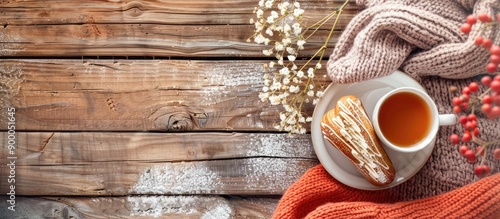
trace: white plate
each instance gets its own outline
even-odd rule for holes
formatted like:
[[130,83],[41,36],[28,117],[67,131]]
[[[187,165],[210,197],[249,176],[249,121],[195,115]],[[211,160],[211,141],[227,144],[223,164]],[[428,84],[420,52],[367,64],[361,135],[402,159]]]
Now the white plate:
[[397,70],[396,72],[388,76],[366,81],[350,84],[332,84],[324,91],[324,95],[317,105],[313,114],[311,132],[313,145],[316,155],[326,170],[335,178],[346,185],[356,188],[366,190],[379,190],[389,188],[400,184],[407,180],[419,171],[428,159],[432,152],[436,139],[433,140],[430,146],[421,151],[413,153],[402,153],[394,151],[384,146],[396,170],[396,175],[394,180],[391,184],[384,186],[376,186],[368,182],[356,169],[350,160],[326,140],[321,132],[320,125],[323,115],[334,107],[339,98],[346,95],[354,95],[360,98],[370,119],[372,115],[373,109],[378,99],[388,92],[399,87],[413,87],[422,90],[426,92],[424,88],[416,81],[407,75]]

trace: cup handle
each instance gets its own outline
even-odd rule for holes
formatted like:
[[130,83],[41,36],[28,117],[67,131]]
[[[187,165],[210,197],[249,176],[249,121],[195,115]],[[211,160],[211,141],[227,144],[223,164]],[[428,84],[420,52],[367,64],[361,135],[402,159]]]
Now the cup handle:
[[439,115],[439,125],[441,126],[445,126],[452,125],[456,124],[457,120],[457,118],[455,114],[443,114]]

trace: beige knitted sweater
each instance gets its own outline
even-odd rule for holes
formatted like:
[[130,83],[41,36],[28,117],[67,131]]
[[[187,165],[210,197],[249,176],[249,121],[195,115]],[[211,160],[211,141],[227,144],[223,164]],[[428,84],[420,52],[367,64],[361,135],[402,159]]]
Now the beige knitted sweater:
[[[460,25],[465,22],[466,16],[473,13],[485,12],[491,15],[495,15],[500,12],[500,0],[374,0],[357,0],[357,4],[365,8],[351,21],[339,40],[328,62],[328,74],[334,83],[351,83],[387,75],[399,69],[421,82],[436,102],[440,113],[452,113],[451,94],[447,91],[451,85],[462,87],[473,81],[477,81],[477,75],[484,74],[489,55],[487,50],[474,45],[475,36],[481,35],[493,39],[495,45],[500,45],[500,33],[498,28],[484,32],[480,25],[475,25],[469,36],[460,32]],[[435,195],[461,187],[479,179],[474,174],[474,164],[468,163],[457,151],[457,146],[450,143],[448,137],[453,133],[463,133],[462,126],[441,127],[435,148],[429,160],[419,173],[405,183],[394,188],[396,194],[400,194],[402,200],[410,200]],[[500,121],[480,119],[479,124],[482,135],[492,139],[500,139]],[[490,158],[493,162],[488,163],[493,172],[500,172],[500,162]]]

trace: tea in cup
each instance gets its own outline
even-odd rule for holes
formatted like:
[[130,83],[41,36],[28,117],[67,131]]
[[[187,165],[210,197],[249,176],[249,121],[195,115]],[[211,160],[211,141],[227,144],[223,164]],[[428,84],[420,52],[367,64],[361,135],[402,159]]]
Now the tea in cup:
[[372,121],[375,131],[380,140],[388,147],[396,151],[403,152],[416,152],[430,145],[437,134],[440,125],[452,125],[456,123],[457,119],[454,114],[439,114],[436,105],[429,95],[423,91],[412,87],[402,87],[391,91],[383,96],[376,104],[373,112]]

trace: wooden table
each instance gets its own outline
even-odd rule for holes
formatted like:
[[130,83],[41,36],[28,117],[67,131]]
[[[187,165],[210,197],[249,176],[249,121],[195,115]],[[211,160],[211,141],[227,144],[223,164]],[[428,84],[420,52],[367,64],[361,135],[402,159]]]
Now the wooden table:
[[[132,218],[155,217],[190,218],[269,218],[285,190],[308,169],[318,163],[308,134],[291,136],[273,129],[281,109],[260,101],[258,94],[262,88],[263,64],[270,61],[260,53],[264,47],[245,41],[255,30],[249,22],[258,0],[150,0],[85,0],[81,1],[59,0],[0,0],[0,122],[2,143],[0,177],[0,218]],[[341,0],[301,1],[308,23],[312,24],[342,4]],[[332,49],[342,29],[359,9],[350,2],[330,43]],[[311,56],[321,45],[329,30],[324,29],[308,41],[304,57]],[[15,116],[15,147],[9,155],[9,119]],[[7,209],[11,184],[15,186],[15,214]],[[12,172],[7,164],[15,162],[15,183],[7,182]],[[15,108],[15,115],[7,114],[10,107]],[[309,106],[305,111],[312,115],[313,108]],[[325,75],[324,68],[318,74]]]

